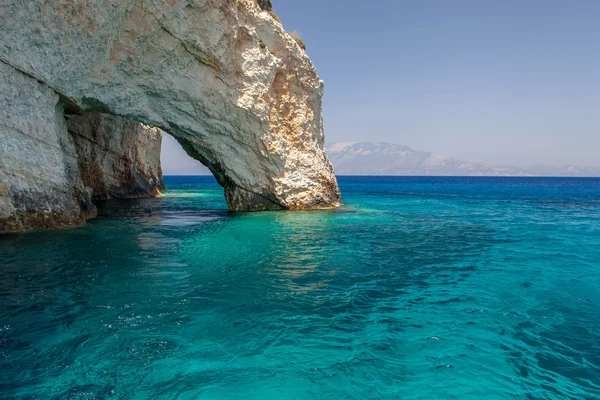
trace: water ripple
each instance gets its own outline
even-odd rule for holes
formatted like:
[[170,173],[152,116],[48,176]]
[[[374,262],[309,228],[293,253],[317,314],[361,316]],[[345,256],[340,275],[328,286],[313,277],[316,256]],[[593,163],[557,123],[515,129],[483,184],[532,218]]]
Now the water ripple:
[[0,239],[0,346],[0,398],[99,399],[293,398],[358,399],[466,399],[470,398],[527,399],[595,399],[600,397],[600,180],[555,180],[444,178],[359,178],[340,178],[347,206],[338,212],[234,214],[226,211],[220,188],[207,178],[179,178],[169,183],[173,189],[167,198],[103,203],[100,218],[78,229],[8,236]]

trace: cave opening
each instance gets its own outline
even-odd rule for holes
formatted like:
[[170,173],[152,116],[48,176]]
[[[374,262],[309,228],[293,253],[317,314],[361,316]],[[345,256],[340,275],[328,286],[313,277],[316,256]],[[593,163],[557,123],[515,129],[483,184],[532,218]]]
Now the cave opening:
[[90,190],[92,200],[96,203],[116,199],[120,200],[159,197],[168,190],[168,183],[176,178],[199,176],[213,180],[216,176],[203,164],[201,152],[197,158],[193,158],[199,150],[189,144],[185,138],[178,139],[159,128],[112,114],[99,112],[90,112],[79,115],[65,114],[69,140],[74,145],[79,171],[83,186]]
[[160,160],[163,174],[164,177],[173,176],[212,176],[211,171],[199,161],[189,156],[178,141],[172,136],[166,132],[163,132]]

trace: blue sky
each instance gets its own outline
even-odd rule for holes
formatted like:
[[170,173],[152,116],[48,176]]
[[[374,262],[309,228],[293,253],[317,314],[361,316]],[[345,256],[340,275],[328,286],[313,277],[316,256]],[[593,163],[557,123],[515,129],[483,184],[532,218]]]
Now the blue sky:
[[393,142],[448,156],[496,164],[527,165],[538,163],[553,164],[600,164],[600,0],[501,0],[428,0],[371,2],[352,0],[273,0],[274,9],[288,31],[297,31],[307,44],[307,51],[325,84],[324,113],[327,142],[372,140]]

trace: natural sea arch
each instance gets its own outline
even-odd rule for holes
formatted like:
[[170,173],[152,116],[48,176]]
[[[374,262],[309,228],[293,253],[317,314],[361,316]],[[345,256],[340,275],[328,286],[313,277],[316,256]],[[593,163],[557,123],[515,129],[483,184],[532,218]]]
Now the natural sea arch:
[[[1,4],[0,49],[6,107],[21,114],[2,116],[7,135],[29,137],[64,150],[64,156],[38,162],[35,166],[44,171],[46,161],[57,164],[45,168],[59,174],[35,185],[50,185],[39,192],[50,193],[53,184],[63,187],[72,177],[69,145],[64,143],[60,118],[91,112],[108,113],[162,129],[176,138],[190,155],[208,167],[224,189],[229,207],[234,210],[299,209],[334,207],[341,201],[338,185],[325,152],[321,108],[323,85],[307,55],[269,14],[261,11],[254,0],[127,1],[69,0],[10,0]],[[13,195],[20,180],[15,178],[5,191],[11,196],[13,208],[18,206]],[[16,176],[15,161],[2,166],[7,176]],[[27,82],[30,91],[16,90],[17,81]],[[14,150],[4,137],[6,154]],[[25,161],[30,156],[24,153],[15,157]]]

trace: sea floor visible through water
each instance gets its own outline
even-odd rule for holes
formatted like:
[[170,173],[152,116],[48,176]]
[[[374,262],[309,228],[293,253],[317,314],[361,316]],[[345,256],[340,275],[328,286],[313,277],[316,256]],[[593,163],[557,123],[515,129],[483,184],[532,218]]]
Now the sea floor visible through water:
[[169,190],[163,198],[102,203],[100,217],[79,228],[0,236],[0,399],[574,399],[600,399],[600,179],[513,178],[339,177],[345,204],[340,210],[303,212],[229,213],[221,190],[212,177],[166,177]]

